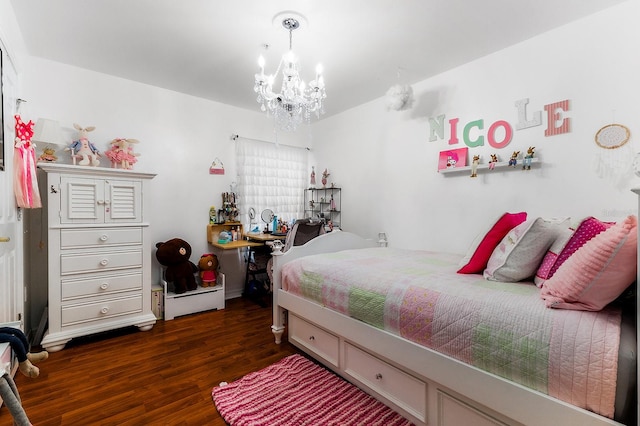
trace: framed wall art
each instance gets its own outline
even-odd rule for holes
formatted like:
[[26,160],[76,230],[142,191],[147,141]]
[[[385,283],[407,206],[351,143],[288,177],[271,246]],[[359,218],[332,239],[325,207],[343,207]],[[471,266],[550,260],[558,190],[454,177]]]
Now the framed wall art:
[[439,156],[438,167],[438,171],[445,169],[449,169],[456,168],[465,167],[467,160],[468,148],[460,148],[442,151],[440,152]]

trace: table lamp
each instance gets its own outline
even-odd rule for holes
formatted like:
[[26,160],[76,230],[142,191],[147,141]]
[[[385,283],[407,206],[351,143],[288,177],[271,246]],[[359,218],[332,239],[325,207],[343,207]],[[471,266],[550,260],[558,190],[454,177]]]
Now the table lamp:
[[43,153],[38,157],[38,161],[54,162],[58,160],[55,154],[56,148],[63,145],[61,130],[58,121],[39,118],[35,124],[33,137],[30,139],[37,145],[43,145]]

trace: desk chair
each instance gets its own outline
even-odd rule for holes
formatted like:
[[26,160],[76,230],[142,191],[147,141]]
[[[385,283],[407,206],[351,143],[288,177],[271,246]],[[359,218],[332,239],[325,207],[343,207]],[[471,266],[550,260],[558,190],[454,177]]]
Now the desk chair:
[[[301,219],[297,220],[286,238],[284,246],[282,250],[283,254],[293,246],[298,246],[303,245],[315,238],[325,233],[324,221],[314,221],[309,218],[305,219]],[[267,265],[267,273],[269,278],[271,290],[273,290],[272,286],[273,280],[272,274],[273,274],[272,267],[273,259],[270,258]]]

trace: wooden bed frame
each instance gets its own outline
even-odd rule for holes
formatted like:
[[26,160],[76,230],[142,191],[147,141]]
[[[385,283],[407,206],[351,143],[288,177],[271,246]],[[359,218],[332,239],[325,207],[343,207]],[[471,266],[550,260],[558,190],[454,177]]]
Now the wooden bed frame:
[[287,324],[287,340],[343,377],[384,402],[417,425],[529,425],[614,425],[619,423],[479,369],[329,309],[281,290],[280,271],[284,263],[312,254],[375,246],[373,241],[365,240],[351,233],[338,231],[319,236],[303,246],[293,247],[285,253],[274,254],[273,287],[273,320],[272,331],[279,344]]

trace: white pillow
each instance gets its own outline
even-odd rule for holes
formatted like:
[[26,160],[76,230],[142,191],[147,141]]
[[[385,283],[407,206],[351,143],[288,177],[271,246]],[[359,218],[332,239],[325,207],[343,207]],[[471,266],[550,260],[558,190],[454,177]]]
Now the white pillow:
[[533,277],[549,247],[556,239],[562,228],[567,226],[569,218],[557,219],[549,219],[537,218],[532,220],[528,220],[512,229],[502,240],[494,250],[489,260],[483,275],[488,280],[508,282],[516,282]]

